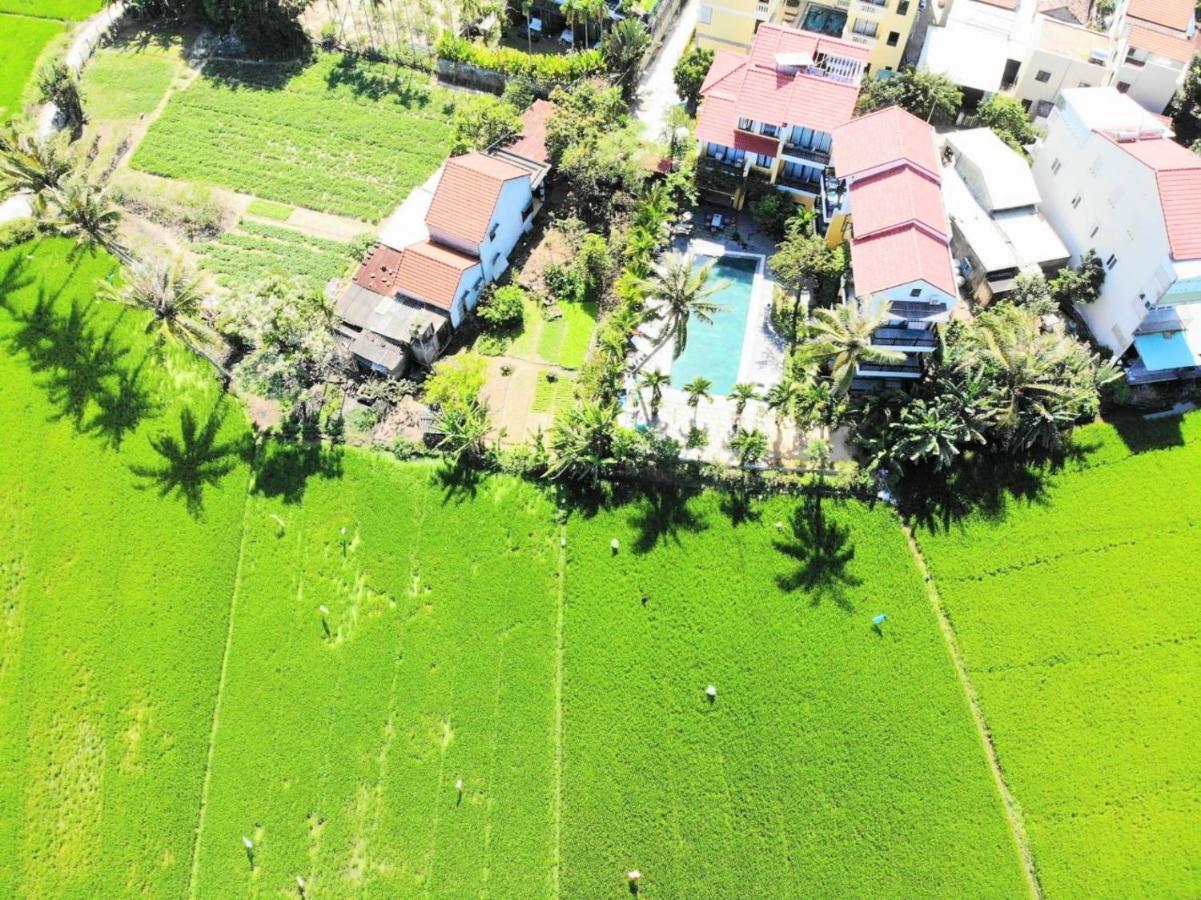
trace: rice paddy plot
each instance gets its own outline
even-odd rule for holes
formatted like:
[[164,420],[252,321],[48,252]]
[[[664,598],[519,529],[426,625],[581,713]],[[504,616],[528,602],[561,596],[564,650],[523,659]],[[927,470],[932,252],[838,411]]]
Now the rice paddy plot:
[[163,176],[211,183],[283,203],[375,221],[399,204],[413,187],[425,181],[448,153],[455,94],[431,85],[425,75],[330,54],[311,64],[250,64],[212,60],[194,83],[171,98],[162,116],[153,124],[131,161],[132,167]]
[[575,386],[575,378],[560,376],[552,380],[548,378],[546,373],[540,373],[537,378],[530,410],[535,413],[554,414],[562,407],[574,402]]
[[212,377],[179,348],[165,346],[159,359],[139,313],[92,301],[96,283],[115,273],[113,260],[73,254],[67,241],[45,241],[0,252],[0,468],[0,897],[184,895],[221,651],[234,579],[248,472],[240,452],[248,425],[233,401],[220,396]]
[[523,315],[522,333],[514,340],[507,354],[517,358],[539,361],[569,369],[578,369],[583,365],[598,315],[598,306],[594,303],[561,303],[556,306],[556,318],[546,318],[536,302],[529,301]]
[[1157,423],[1137,421],[1120,431],[1111,425],[1090,426],[1076,435],[1084,456],[1057,474],[1043,473],[1031,502],[1011,498],[1000,510],[918,535],[953,623],[1010,787],[1022,809],[1046,896],[1192,896],[1201,893],[1201,747],[1194,737],[1200,730],[1201,632],[1192,563],[1201,550],[1201,491],[1194,476],[1201,461],[1201,416]]
[[[22,111],[22,98],[31,79],[38,59],[45,47],[56,37],[65,32],[65,26],[60,22],[49,19],[0,14],[0,123]],[[0,12],[5,7],[0,2]]]
[[[747,509],[726,509],[718,496],[667,493],[637,504],[570,522],[565,598],[562,772],[562,896],[615,896],[623,890],[627,870],[641,871],[641,897],[924,896],[1019,897],[1025,890],[1019,858],[963,695],[902,534],[889,510],[825,502],[821,507],[780,500]],[[880,612],[889,616],[878,633],[871,622]]]
[[253,287],[265,278],[274,275],[299,278],[314,290],[321,290],[328,280],[343,274],[352,261],[348,245],[335,241],[309,236],[293,229],[244,220],[237,228],[226,232],[214,240],[192,244],[192,250],[200,257],[200,268],[213,274],[219,285],[230,290],[245,290]]
[[[298,874],[316,896],[546,896],[551,893],[554,660],[558,542],[547,502],[533,487],[511,479],[489,479],[461,493],[439,480],[433,465],[407,465],[347,450],[335,477],[310,479],[300,505],[276,496],[258,496],[248,506],[245,562],[236,603],[227,682],[221,700],[209,798],[200,839],[198,895],[274,896],[294,890]],[[255,844],[251,858],[243,847],[243,835]],[[265,462],[266,473],[287,464]]]

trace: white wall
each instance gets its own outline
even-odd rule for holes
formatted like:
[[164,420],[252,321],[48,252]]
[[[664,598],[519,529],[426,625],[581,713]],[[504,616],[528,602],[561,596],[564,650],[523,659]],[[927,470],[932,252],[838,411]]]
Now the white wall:
[[[533,198],[529,176],[506,181],[497,200],[489,230],[496,226],[495,236],[485,236],[479,247],[478,257],[481,261],[486,281],[492,281],[498,278],[508,266],[508,260],[514,248],[524,233],[523,211]],[[498,252],[500,257],[493,261]]]
[[[467,311],[474,310],[478,303],[479,297],[486,280],[481,278],[482,272],[480,265],[476,265],[465,271],[461,277],[450,312],[451,323],[455,328],[459,327]],[[480,284],[476,285],[478,279]]]
[[[1103,67],[1034,48],[1020,69],[1014,93],[1019,100],[1030,101],[1029,114],[1036,119],[1039,101],[1054,102],[1061,89],[1085,86],[1099,86],[1107,83],[1108,71]],[[1047,83],[1035,80],[1040,70],[1050,72],[1051,76]]]
[[1157,114],[1162,113],[1175,94],[1178,85],[1183,75],[1183,69],[1177,69],[1156,62],[1152,56],[1145,65],[1140,67],[1123,64],[1117,66],[1111,81],[1115,87],[1121,82],[1129,83],[1130,87],[1127,94],[1147,110]]
[[[908,302],[938,303],[943,305],[949,313],[959,302],[958,295],[952,296],[923,280],[908,283],[884,290],[874,292],[873,297],[895,303]],[[944,321],[946,316],[939,316],[931,321]]]

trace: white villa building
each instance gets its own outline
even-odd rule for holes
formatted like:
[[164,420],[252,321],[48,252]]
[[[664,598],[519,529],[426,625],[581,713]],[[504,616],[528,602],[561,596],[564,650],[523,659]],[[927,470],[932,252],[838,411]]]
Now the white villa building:
[[1075,264],[1091,248],[1103,262],[1107,273],[1099,300],[1079,309],[1097,341],[1124,361],[1131,384],[1201,375],[1201,158],[1172,140],[1172,133],[1164,123],[1112,87],[1063,91],[1049,121],[1046,139],[1034,148],[1033,174],[1043,199],[1043,209],[1067,245]]

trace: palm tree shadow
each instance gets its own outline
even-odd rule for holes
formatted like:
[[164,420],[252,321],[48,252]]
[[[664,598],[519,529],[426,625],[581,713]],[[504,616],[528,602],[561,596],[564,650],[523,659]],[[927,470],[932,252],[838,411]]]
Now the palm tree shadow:
[[845,612],[850,613],[855,609],[847,596],[847,589],[861,585],[861,579],[847,571],[847,566],[854,557],[855,551],[850,541],[850,528],[832,521],[823,509],[821,497],[810,495],[793,510],[790,525],[791,536],[772,542],[778,551],[795,561],[797,567],[792,572],[777,576],[776,581],[781,589],[789,592],[803,590],[812,595],[811,606],[817,606],[827,598]]
[[701,533],[709,527],[706,520],[689,503],[700,491],[699,487],[675,485],[650,486],[642,492],[641,498],[628,522],[636,531],[633,546],[634,552],[644,554],[669,541],[679,545],[681,533]]
[[254,491],[264,496],[280,498],[287,504],[299,503],[303,498],[308,480],[315,476],[331,479],[341,477],[343,473],[343,450],[340,445],[324,443],[312,428],[295,433],[282,435],[267,442],[255,470]]
[[743,524],[759,522],[762,517],[761,512],[754,507],[754,495],[748,478],[744,477],[721,493],[719,503],[722,513],[730,519],[732,525],[736,527]]
[[154,465],[131,465],[130,470],[144,481],[141,489],[155,489],[160,497],[174,496],[183,500],[189,514],[196,519],[203,518],[203,499],[205,488],[217,486],[223,477],[233,471],[245,450],[244,442],[237,440],[220,441],[219,436],[225,417],[225,404],[220,397],[202,424],[189,406],[181,409],[179,437],[165,432],[149,437],[149,443],[160,459]]
[[434,478],[443,493],[443,505],[458,504],[475,499],[485,475],[484,471],[466,461],[453,461],[447,459],[435,469]]

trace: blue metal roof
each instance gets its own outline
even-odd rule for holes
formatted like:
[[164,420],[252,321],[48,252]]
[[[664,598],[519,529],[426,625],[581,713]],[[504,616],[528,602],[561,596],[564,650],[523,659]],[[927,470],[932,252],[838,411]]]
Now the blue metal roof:
[[1151,371],[1196,366],[1198,361],[1189,347],[1183,330],[1138,336],[1134,339],[1136,348],[1147,369]]

